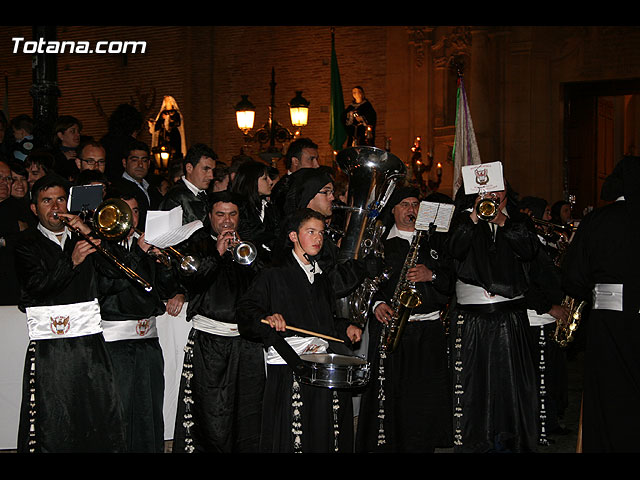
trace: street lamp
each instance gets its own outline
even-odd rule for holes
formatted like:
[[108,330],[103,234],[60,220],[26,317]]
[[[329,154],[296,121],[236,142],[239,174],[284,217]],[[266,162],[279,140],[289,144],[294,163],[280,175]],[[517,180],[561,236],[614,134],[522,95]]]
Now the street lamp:
[[171,157],[171,153],[165,145],[161,146],[154,147],[152,152],[154,156],[155,160],[155,164],[159,171],[163,173],[167,173],[169,166],[169,161]]
[[308,120],[308,116],[309,106],[310,102],[305,99],[302,95],[302,91],[296,91],[296,96],[289,102],[291,120],[292,124],[297,127],[303,127],[307,125]]
[[[308,121],[309,102],[302,95],[302,91],[296,91],[296,95],[289,104],[291,124],[299,129],[293,134],[288,129],[277,122],[274,117],[275,103],[275,71],[272,67],[272,78],[270,83],[271,91],[271,102],[269,106],[268,121],[259,129],[252,134],[255,117],[255,107],[248,99],[248,95],[241,95],[241,101],[235,106],[237,126],[243,133],[245,143],[256,142],[260,145],[259,157],[275,166],[275,162],[282,156],[281,148],[276,147],[276,143],[283,144],[289,142],[300,134],[299,128],[306,126]],[[268,144],[267,149],[263,147]]]

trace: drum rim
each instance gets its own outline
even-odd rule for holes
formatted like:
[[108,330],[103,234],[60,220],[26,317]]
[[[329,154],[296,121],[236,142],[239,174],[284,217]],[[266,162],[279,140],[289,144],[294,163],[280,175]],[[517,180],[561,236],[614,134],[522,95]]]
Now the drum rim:
[[[345,367],[364,366],[368,364],[366,360],[360,357],[330,353],[311,353],[307,354],[301,354],[299,358],[305,362],[313,364],[326,365],[332,365],[336,367]],[[326,362],[314,361],[313,359],[327,358],[328,356],[332,361]],[[349,362],[339,362],[343,359],[349,359]],[[333,361],[338,360],[338,362]]]

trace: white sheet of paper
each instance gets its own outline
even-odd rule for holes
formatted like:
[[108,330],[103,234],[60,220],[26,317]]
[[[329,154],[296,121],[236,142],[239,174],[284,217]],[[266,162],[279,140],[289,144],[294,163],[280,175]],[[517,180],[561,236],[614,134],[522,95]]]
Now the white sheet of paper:
[[145,240],[146,242],[159,248],[165,248],[179,244],[190,237],[194,232],[203,227],[202,223],[199,219],[182,226],[183,207],[179,206],[169,211],[148,211],[145,226]]
[[431,223],[434,223],[438,232],[448,232],[455,208],[454,204],[421,201],[415,225],[416,230],[428,230]]
[[504,182],[503,167],[500,161],[481,164],[463,166],[461,170],[466,194],[475,194],[483,192],[486,193],[505,190]]

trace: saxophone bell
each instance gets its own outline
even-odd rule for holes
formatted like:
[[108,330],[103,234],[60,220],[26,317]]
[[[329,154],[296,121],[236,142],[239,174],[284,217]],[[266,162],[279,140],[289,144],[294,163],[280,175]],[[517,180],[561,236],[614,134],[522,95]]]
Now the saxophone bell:
[[391,307],[393,311],[392,317],[384,327],[381,333],[380,348],[383,352],[390,353],[396,349],[405,326],[412,311],[422,304],[422,296],[416,288],[414,284],[407,279],[408,271],[417,264],[419,249],[419,245],[425,231],[421,230],[417,230],[414,236],[402,269],[400,273],[400,277],[393,297],[391,301]]
[[582,317],[582,313],[586,305],[585,301],[577,302],[573,297],[565,296],[561,304],[561,306],[569,308],[568,320],[557,320],[556,327],[553,338],[563,348],[573,341],[576,332],[580,324]]

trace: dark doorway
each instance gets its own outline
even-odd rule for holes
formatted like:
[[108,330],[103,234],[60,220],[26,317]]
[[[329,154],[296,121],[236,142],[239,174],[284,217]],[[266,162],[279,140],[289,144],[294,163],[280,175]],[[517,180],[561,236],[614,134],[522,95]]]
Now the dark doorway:
[[616,163],[624,154],[638,154],[637,132],[640,126],[636,113],[637,105],[640,101],[640,79],[630,79],[580,83],[568,83],[563,85],[565,114],[564,123],[565,127],[564,138],[565,153],[564,158],[564,200],[575,199],[572,214],[573,218],[582,218],[586,210],[604,205],[600,198],[600,192],[603,181],[612,171]]

